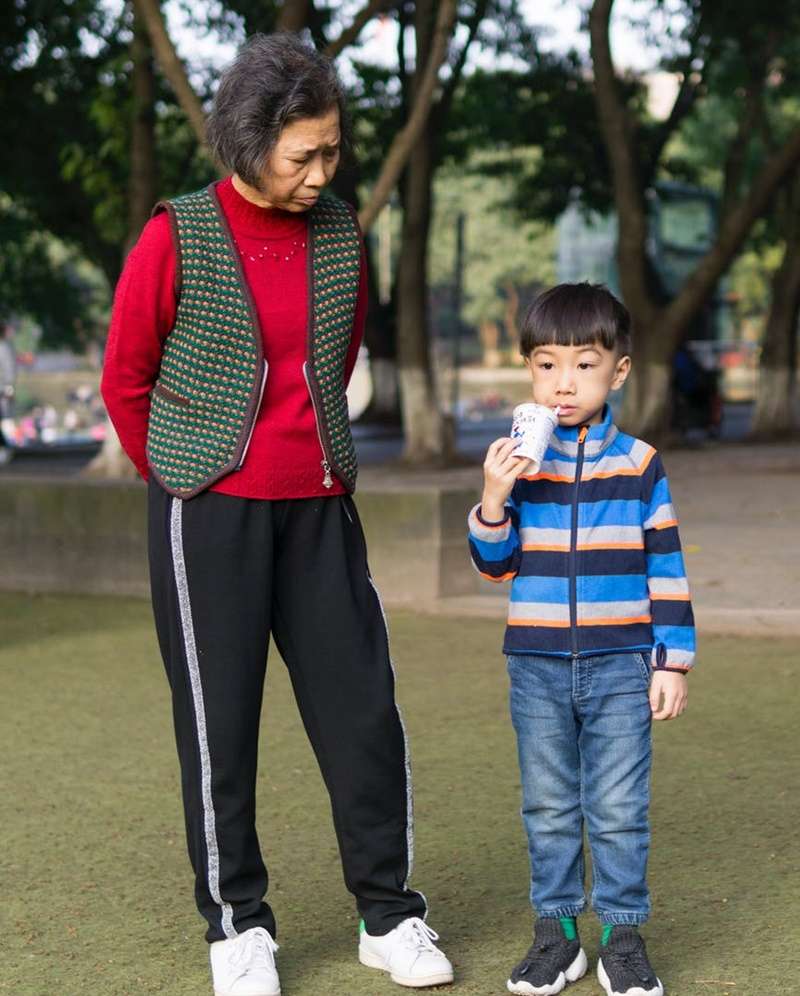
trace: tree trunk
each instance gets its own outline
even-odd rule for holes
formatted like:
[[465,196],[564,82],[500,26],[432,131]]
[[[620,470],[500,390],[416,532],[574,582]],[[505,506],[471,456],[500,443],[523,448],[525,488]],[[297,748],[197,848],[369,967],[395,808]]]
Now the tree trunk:
[[278,14],[275,31],[285,31],[294,33],[302,31],[308,24],[311,13],[311,3],[307,0],[285,0]]
[[406,179],[405,201],[397,284],[397,344],[401,401],[405,438],[404,459],[409,463],[444,462],[452,453],[452,440],[438,399],[431,359],[429,318],[428,312],[427,249],[432,206],[433,148],[434,137],[427,129],[409,162]]
[[[445,461],[451,455],[452,443],[437,394],[431,359],[428,307],[427,252],[430,222],[432,213],[435,135],[428,119],[409,158],[405,177],[402,237],[397,280],[397,305],[398,325],[397,344],[400,390],[405,442],[403,460],[413,464]],[[414,81],[414,100],[422,83],[431,45],[430,27],[436,6],[435,0],[418,0],[415,13],[417,64]]]
[[[156,86],[151,45],[145,24],[135,7],[134,14],[133,36],[130,49],[132,65],[132,102],[130,168],[128,191],[128,231],[123,250],[123,258],[136,242],[157,198],[158,182],[155,131],[155,114]],[[89,477],[136,479],[137,472],[122,449],[111,421],[106,419],[106,438],[100,451],[83,472]]]
[[772,280],[770,309],[763,337],[760,359],[757,396],[751,436],[759,438],[776,437],[790,433],[794,428],[794,403],[795,399],[798,320],[800,313],[800,231],[795,223],[793,237],[787,239],[783,260]]
[[642,356],[637,348],[635,362],[625,387],[625,392],[620,421],[623,430],[657,445],[668,435],[672,403],[672,371],[671,358]]
[[152,49],[146,27],[140,16],[134,11],[134,32],[131,44],[133,97],[131,131],[130,170],[128,190],[128,232],[122,253],[125,257],[137,240],[150,215],[158,193],[158,175],[155,130],[156,83],[154,70]]

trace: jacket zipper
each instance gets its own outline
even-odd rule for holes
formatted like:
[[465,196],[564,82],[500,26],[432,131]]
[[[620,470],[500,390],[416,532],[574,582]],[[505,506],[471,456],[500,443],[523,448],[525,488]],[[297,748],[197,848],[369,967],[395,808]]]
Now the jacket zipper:
[[324,488],[331,488],[333,484],[331,472],[331,466],[328,460],[323,441],[320,429],[318,412],[307,368],[308,364],[304,361],[303,368],[303,372],[307,385],[314,413],[315,421],[319,443],[323,458],[321,464],[324,473],[323,484]]
[[588,426],[582,426],[579,431],[575,481],[572,504],[570,548],[569,559],[569,582],[570,622],[573,659],[578,657],[577,602],[577,543],[578,527],[579,493],[582,470],[584,459],[584,445],[588,430]]
[[256,422],[263,398],[268,372],[268,364],[265,358],[263,361],[263,369],[257,405],[254,410],[252,421],[241,456],[237,465],[236,470],[242,469],[251,441],[254,431]]

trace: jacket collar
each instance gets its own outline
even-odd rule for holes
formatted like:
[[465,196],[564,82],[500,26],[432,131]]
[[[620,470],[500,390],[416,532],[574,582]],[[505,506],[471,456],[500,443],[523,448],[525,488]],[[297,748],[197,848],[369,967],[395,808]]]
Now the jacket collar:
[[[609,446],[617,435],[618,430],[612,420],[610,406],[606,403],[603,410],[603,417],[600,423],[589,426],[588,432],[585,438],[584,453],[586,458],[592,458],[597,456]],[[555,430],[550,442],[551,448],[561,454],[571,457],[577,457],[578,449],[578,438],[581,426],[562,426],[558,425]]]

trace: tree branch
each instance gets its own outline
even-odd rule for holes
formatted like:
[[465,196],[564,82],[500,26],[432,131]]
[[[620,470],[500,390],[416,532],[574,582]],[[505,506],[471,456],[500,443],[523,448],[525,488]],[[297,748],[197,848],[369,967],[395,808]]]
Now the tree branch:
[[455,25],[457,0],[441,0],[427,64],[415,92],[412,109],[405,126],[394,138],[387,154],[380,174],[374,186],[370,200],[358,215],[363,231],[368,230],[387,201],[426,123],[434,98],[440,68],[446,57],[449,43]]
[[394,0],[369,0],[354,18],[350,26],[343,30],[338,37],[331,41],[324,49],[324,54],[333,60],[340,54],[342,50],[354,43],[367,23],[379,14],[384,12],[392,6]]
[[797,127],[780,149],[771,156],[754,181],[748,195],[724,218],[716,241],[686,281],[679,295],[665,308],[664,321],[669,332],[664,338],[673,338],[684,328],[712,292],[716,283],[728,267],[746,239],[754,223],[761,215],[780,186],[800,163],[800,127]]
[[162,72],[170,84],[180,105],[187,117],[201,147],[207,150],[205,127],[205,115],[202,105],[189,80],[187,72],[167,31],[160,6],[159,0],[133,0],[136,12],[147,28],[156,58]]
[[455,91],[462,76],[464,67],[469,50],[475,39],[481,23],[486,15],[490,0],[477,0],[471,19],[467,22],[468,36],[451,70],[451,74],[444,86],[435,110],[436,117],[440,121],[446,120],[450,110]]
[[645,183],[648,187],[655,176],[665,147],[672,136],[693,108],[703,89],[703,80],[691,71],[691,55],[687,62],[682,81],[669,115],[655,131],[646,169],[645,178]]
[[764,82],[763,78],[748,86],[746,93],[744,114],[740,117],[736,135],[730,144],[724,167],[724,178],[720,212],[720,218],[725,219],[737,203],[739,191],[745,169],[750,138],[758,126],[759,120],[764,116],[763,95]]
[[636,162],[629,115],[620,95],[610,49],[609,25],[613,0],[595,0],[589,13],[590,49],[594,72],[594,93],[602,136],[611,169],[614,198],[618,216],[618,257],[621,289],[625,300],[639,322],[650,323],[654,309],[648,287],[646,257],[647,217],[642,186]]

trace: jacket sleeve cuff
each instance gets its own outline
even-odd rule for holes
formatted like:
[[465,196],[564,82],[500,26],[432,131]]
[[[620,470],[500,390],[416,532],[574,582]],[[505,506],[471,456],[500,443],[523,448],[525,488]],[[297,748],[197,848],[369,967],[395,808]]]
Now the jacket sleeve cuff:
[[511,530],[511,518],[510,513],[507,509],[505,517],[501,522],[492,522],[484,519],[481,515],[481,506],[479,502],[470,512],[468,519],[469,531],[474,538],[484,542],[496,543],[505,542],[509,537]]
[[686,673],[693,668],[695,661],[695,652],[691,650],[683,650],[672,647],[668,647],[662,643],[657,643],[653,650],[652,663],[653,671],[668,671],[680,673]]

